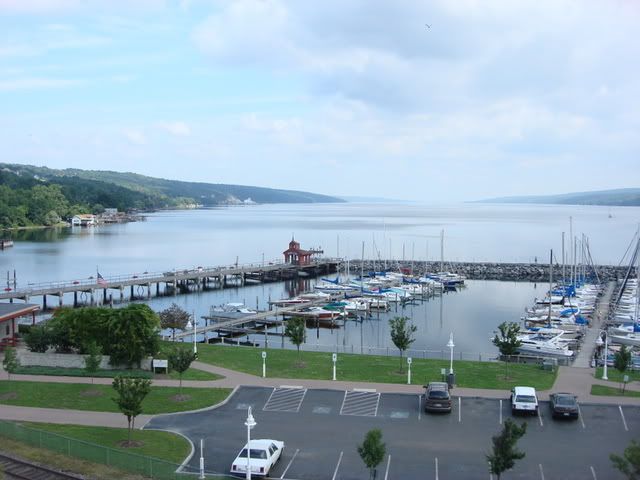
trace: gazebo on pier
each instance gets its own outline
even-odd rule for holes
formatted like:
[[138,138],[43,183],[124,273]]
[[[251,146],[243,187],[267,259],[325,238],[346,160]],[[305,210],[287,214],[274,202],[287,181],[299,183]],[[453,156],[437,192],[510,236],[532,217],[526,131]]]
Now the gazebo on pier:
[[293,237],[289,244],[289,248],[283,252],[285,263],[295,265],[307,265],[311,263],[313,259],[313,255],[324,254],[323,250],[318,249],[304,250],[300,248],[300,244]]

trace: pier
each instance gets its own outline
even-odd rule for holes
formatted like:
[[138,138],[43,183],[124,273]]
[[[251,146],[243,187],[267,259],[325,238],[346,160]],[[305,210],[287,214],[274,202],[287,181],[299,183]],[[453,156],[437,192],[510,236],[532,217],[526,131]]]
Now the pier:
[[[256,264],[178,269],[166,272],[122,275],[111,277],[101,277],[78,280],[29,284],[25,287],[15,287],[8,286],[0,294],[0,301],[7,300],[12,303],[17,299],[28,303],[35,297],[41,297],[43,310],[47,309],[47,296],[57,297],[57,306],[63,307],[65,294],[73,294],[73,307],[80,304],[99,305],[113,304],[113,294],[115,290],[117,300],[124,302],[128,300],[146,299],[157,296],[225,288],[229,286],[242,287],[248,282],[272,282],[302,277],[307,278],[336,272],[340,263],[340,259],[320,258],[302,265],[280,262],[271,262],[267,264]],[[129,295],[124,295],[128,289]]]

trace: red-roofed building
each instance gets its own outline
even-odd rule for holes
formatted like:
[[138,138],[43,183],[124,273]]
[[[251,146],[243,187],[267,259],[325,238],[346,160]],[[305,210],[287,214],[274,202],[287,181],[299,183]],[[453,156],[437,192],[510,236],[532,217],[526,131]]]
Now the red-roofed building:
[[283,252],[285,263],[289,264],[298,265],[307,265],[311,263],[313,259],[313,255],[316,255],[324,253],[323,251],[318,249],[306,250],[301,249],[299,242],[296,242],[293,238],[289,244],[289,248]]
[[27,316],[31,316],[32,320],[32,324],[35,323],[35,312],[39,310],[39,306],[34,304],[26,304],[0,303],[0,350],[9,345],[14,347],[16,343],[16,335],[17,331],[16,326],[16,319]]

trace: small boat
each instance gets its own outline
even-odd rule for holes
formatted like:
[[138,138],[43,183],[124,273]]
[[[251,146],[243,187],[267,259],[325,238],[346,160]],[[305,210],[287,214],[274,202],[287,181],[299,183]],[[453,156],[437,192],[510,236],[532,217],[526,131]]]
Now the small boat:
[[13,247],[14,243],[13,244],[13,240],[7,239],[0,239],[0,250],[3,250],[7,248]]
[[640,346],[640,334],[632,333],[625,335],[609,335],[609,341],[616,344],[620,344],[630,346]]

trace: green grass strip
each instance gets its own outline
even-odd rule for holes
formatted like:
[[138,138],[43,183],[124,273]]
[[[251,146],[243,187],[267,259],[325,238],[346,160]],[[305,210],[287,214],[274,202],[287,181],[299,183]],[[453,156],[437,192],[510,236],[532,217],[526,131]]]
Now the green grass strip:
[[[607,376],[609,381],[616,382],[622,382],[624,375],[628,375],[630,381],[640,381],[640,371],[625,371],[623,374],[614,368],[609,367],[607,370]],[[603,371],[603,367],[598,367],[596,370],[596,378],[602,379]]]
[[[556,372],[544,371],[536,364],[510,364],[506,365],[502,362],[454,361],[453,366],[456,377],[456,383],[459,387],[491,389],[509,389],[513,386],[520,385],[531,386],[540,390],[551,389],[556,377]],[[407,382],[407,371],[406,358],[402,360],[403,372],[400,372],[400,357],[395,357],[349,354],[338,354],[337,379],[347,381],[402,384]],[[307,379],[317,379],[330,380],[332,376],[332,353],[300,351],[300,355],[294,350],[269,349],[267,355],[267,376],[274,378]],[[209,345],[199,345],[198,351],[199,361],[259,376],[262,372],[261,348]],[[412,384],[420,384],[441,380],[441,369],[450,367],[447,360],[438,360],[413,358],[412,369]]]
[[[99,370],[93,374],[89,374],[85,369],[79,368],[69,368],[38,366],[19,366],[14,373],[20,375],[70,376],[74,377],[95,378],[112,378],[118,375],[122,375],[135,378],[146,378],[150,379],[157,378],[165,378],[179,380],[179,374],[172,370],[168,375],[164,374],[154,374],[150,371],[137,369],[125,370]],[[200,370],[193,368],[189,368],[183,375],[182,380],[201,381],[211,381],[220,379],[225,377],[220,375]]]
[[[29,382],[12,380],[10,381],[0,381],[0,404],[34,407],[68,409],[92,411],[119,412],[113,399],[115,392],[110,385],[71,384],[61,383]],[[179,387],[161,387],[153,386],[150,393],[143,402],[143,414],[154,414],[193,410],[215,405],[227,397],[232,389],[224,388],[191,388],[183,387],[182,394],[190,397],[186,400],[176,402],[175,398],[179,393]]]
[[640,397],[640,392],[627,390],[623,394],[622,390],[618,386],[618,388],[600,385],[592,385],[591,390],[591,395],[598,396],[612,396],[619,397],[623,396],[628,397]]
[[111,448],[130,453],[153,457],[177,464],[181,464],[190,451],[190,446],[187,440],[179,435],[169,432],[149,430],[133,430],[131,438],[133,442],[139,442],[140,446],[126,447],[120,446],[121,442],[127,440],[127,430],[118,428],[52,424],[44,423],[24,423],[28,427],[53,433],[67,437]]

